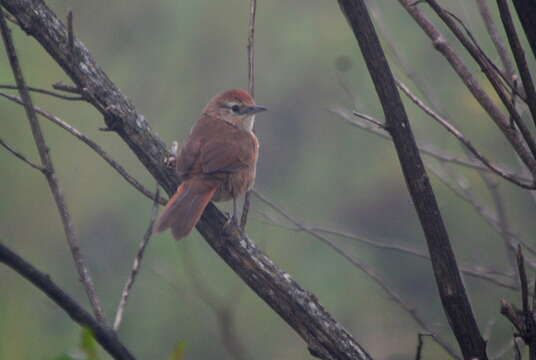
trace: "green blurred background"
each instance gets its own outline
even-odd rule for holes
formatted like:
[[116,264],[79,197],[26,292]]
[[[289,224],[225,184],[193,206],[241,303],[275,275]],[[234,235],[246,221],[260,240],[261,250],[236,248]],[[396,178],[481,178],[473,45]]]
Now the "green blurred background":
[[[381,109],[354,38],[335,1],[258,1],[256,36],[256,100],[271,110],[257,117],[256,130],[261,142],[256,189],[305,223],[334,228],[388,243],[425,249],[425,243],[391,144],[352,126],[328,110],[335,108],[354,109],[381,118]],[[122,1],[46,1],[61,18],[72,8],[76,35],[90,50],[97,61],[166,142],[183,139],[205,103],[216,93],[232,87],[247,87],[247,39],[249,4],[247,0]],[[139,359],[167,359],[178,342],[184,342],[186,359],[235,358],[225,347],[216,315],[195,285],[201,283],[222,308],[231,307],[245,359],[310,359],[305,343],[229,269],[196,232],[177,244],[168,233],[152,238],[138,279],[134,286],[119,335]],[[278,264],[318,298],[376,359],[408,359],[414,356],[419,326],[368,277],[312,236],[280,227],[289,225],[255,198],[247,233]],[[152,204],[129,185],[85,145],[43,119],[45,134],[89,265],[108,317],[112,319],[136,250],[149,221]],[[87,303],[67,247],[60,220],[44,178],[5,151],[0,151],[0,235],[3,241],[45,272],[83,304]],[[501,135],[401,6],[394,0],[371,1],[384,45],[394,46],[441,107],[484,153],[515,168],[518,163]],[[63,352],[76,354],[80,329],[51,301],[9,269],[0,266],[0,359],[53,359]],[[369,266],[424,317],[431,328],[456,346],[438,300],[429,262],[395,252],[379,251],[349,239],[333,238],[340,247]],[[472,209],[432,176],[433,184],[459,261],[510,272],[501,239]],[[87,104],[63,101],[35,94],[35,102],[90,136],[150,189],[156,184],[117,135],[97,130],[104,124],[99,113]],[[490,350],[493,354],[509,342],[513,330],[498,314],[500,298],[518,301],[518,294],[472,278],[465,279],[482,330],[491,328]],[[69,79],[33,39],[11,25],[28,84],[41,87]],[[24,154],[38,159],[27,121],[20,106],[0,99],[1,137]],[[527,240],[535,235],[534,202],[526,193],[500,181],[513,229]],[[405,102],[418,141],[464,156],[456,141],[411,104]],[[463,19],[492,59],[499,61],[473,2],[453,0],[441,2]],[[476,173],[457,167],[448,168],[472,188],[480,201],[491,207],[490,198]],[[0,54],[0,84],[14,83],[3,48]],[[437,345],[426,339],[425,357],[449,358]],[[398,61],[391,62],[396,74],[407,81]],[[471,67],[482,80],[476,65]],[[495,2],[488,2],[495,14]]]

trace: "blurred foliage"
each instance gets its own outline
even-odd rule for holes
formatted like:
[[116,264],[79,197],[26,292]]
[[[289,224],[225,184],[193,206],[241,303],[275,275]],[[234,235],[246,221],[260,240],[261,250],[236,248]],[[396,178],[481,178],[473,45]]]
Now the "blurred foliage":
[[[352,127],[328,110],[339,106],[380,117],[382,113],[359,49],[336,3],[321,0],[281,1],[258,1],[256,38],[256,99],[271,110],[258,116],[256,128],[262,144],[256,188],[304,222],[352,232],[379,241],[424,249],[426,245],[390,143]],[[46,2],[63,18],[72,7],[76,35],[92,52],[97,61],[166,142],[184,139],[204,104],[216,93],[228,88],[248,86],[246,49],[249,3],[245,0],[209,1],[50,1]],[[310,359],[305,344],[279,317],[250,291],[195,233],[177,245],[168,233],[152,239],[126,309],[125,318],[119,336],[140,359],[168,359],[178,337],[188,343],[189,359],[233,358],[226,349],[214,312],[200,297],[179,255],[186,250],[196,265],[197,278],[219,298],[235,298],[237,331],[244,347],[258,359]],[[319,297],[320,301],[377,359],[413,358],[419,328],[372,280],[311,236],[272,225],[263,214],[275,217],[274,212],[255,200],[247,232],[278,264]],[[149,219],[150,202],[133,189],[87,147],[43,119],[44,130],[97,287],[109,319],[113,318],[120,292]],[[516,168],[517,162],[506,142],[443,59],[395,0],[369,1],[395,74],[410,83],[393,51],[394,47],[444,113],[487,155]],[[43,177],[3,150],[0,154],[0,233],[13,248],[42,270],[82,303],[87,304],[67,247],[58,215]],[[77,344],[78,326],[36,289],[5,268],[0,269],[0,359],[49,359]],[[414,257],[375,249],[348,239],[335,239],[344,250],[369,265],[424,316],[433,329],[454,343],[436,293],[429,262]],[[459,262],[510,270],[502,241],[469,206],[432,178]],[[34,102],[68,122],[99,143],[133,175],[153,190],[154,182],[117,135],[97,130],[103,123],[98,113],[86,104],[59,100],[35,93]],[[509,342],[512,328],[498,315],[499,298],[517,301],[517,294],[468,277],[466,281],[482,329],[494,322],[490,340],[491,354]],[[29,85],[47,88],[55,82],[69,80],[34,40],[12,25],[23,68]],[[1,98],[0,102],[2,139],[33,159],[38,158],[22,108]],[[534,203],[527,193],[501,181],[500,186],[514,231],[532,242],[535,234]],[[409,117],[418,141],[463,156],[459,143],[406,100]],[[498,60],[473,2],[445,0],[443,4],[465,21],[492,59]],[[490,198],[476,172],[452,166],[448,168],[470,186],[483,203],[491,207]],[[0,84],[14,83],[4,52],[0,50]],[[447,358],[443,351],[427,338],[423,357]]]

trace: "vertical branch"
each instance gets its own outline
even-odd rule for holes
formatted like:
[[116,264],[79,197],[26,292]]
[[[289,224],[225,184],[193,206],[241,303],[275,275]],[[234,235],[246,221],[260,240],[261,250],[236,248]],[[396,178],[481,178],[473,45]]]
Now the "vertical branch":
[[532,0],[513,0],[513,2],[526,35],[532,50],[534,56],[536,56],[536,3]]
[[18,59],[11,34],[6,22],[2,8],[0,6],[0,29],[13,74],[15,78],[31,129],[39,153],[45,176],[59,212],[70,249],[81,281],[84,287],[96,317],[99,322],[105,323],[105,316],[88,269],[81,252],[78,238],[75,233],[70,212],[69,211],[63,193],[56,176],[52,160],[43,134],[28,90],[26,85]]
[[[255,27],[256,11],[256,0],[250,0],[250,15],[249,20],[248,43],[247,47],[248,61],[248,90],[250,94],[254,97],[255,89],[254,90],[255,80],[255,76],[254,74],[255,70],[254,61],[255,57],[254,44]],[[244,233],[245,231],[250,205],[251,192],[249,190],[245,195],[243,208],[241,217],[240,222],[240,227]]]
[[338,0],[339,4],[355,35],[373,81],[385,115],[386,128],[393,140],[406,182],[420,220],[427,242],[433,266],[436,282],[445,312],[465,359],[476,359],[487,360],[486,345],[481,335],[462,281],[448,235],[439,210],[438,205],[422,161],[404,108],[393,77],[365,4],[363,0]]
[[517,34],[509,8],[507,1],[503,0],[497,0],[500,15],[515,59],[526,95],[526,101],[532,116],[535,124],[536,124],[536,91],[531,76],[523,49]]
[[497,27],[494,21],[488,6],[488,0],[477,0],[476,2],[485,26],[490,36],[500,58],[504,68],[505,77],[512,85],[513,77],[515,73],[513,65],[509,56],[508,51],[500,35]]
[[157,188],[154,198],[150,221],[146,231],[141,242],[133,263],[131,271],[122,291],[121,298],[116,313],[113,325],[113,330],[118,331],[122,321],[124,310],[126,306],[129,294],[140,268],[144,253],[149,241],[153,233],[153,227],[157,217],[159,202],[158,203],[159,195],[159,189]]

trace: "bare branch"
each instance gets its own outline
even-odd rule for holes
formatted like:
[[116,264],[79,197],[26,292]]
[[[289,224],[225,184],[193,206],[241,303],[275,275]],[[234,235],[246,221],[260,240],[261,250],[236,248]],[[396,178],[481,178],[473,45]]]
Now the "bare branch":
[[25,81],[19,63],[14,46],[10,31],[4,17],[2,7],[0,7],[0,28],[9,60],[21,97],[32,131],[33,136],[43,165],[45,169],[44,173],[61,217],[65,233],[80,279],[85,289],[91,305],[98,321],[105,323],[105,316],[84,258],[80,250],[79,240],[74,230],[71,216],[57,178],[56,177],[52,160],[33,106],[31,97],[26,87]]
[[497,4],[499,9],[499,13],[502,21],[516,62],[526,95],[526,102],[528,106],[535,124],[536,124],[536,90],[528,66],[524,51],[517,34],[509,8],[507,1],[503,0],[497,0]]
[[[27,87],[28,90],[33,92],[40,93],[48,95],[65,100],[78,101],[83,101],[84,99],[83,97],[79,96],[69,96],[65,95],[52,91],[44,89],[32,87]],[[0,89],[18,90],[18,87],[14,85],[0,85]]]
[[0,145],[6,149],[9,152],[30,166],[39,171],[44,172],[45,170],[46,169],[41,166],[36,164],[31,161],[26,157],[20,153],[18,152],[4,141],[4,140],[0,138]]
[[[254,97],[255,91],[255,49],[254,49],[256,10],[257,5],[256,0],[250,0],[250,12],[249,21],[248,42],[247,46],[248,62],[248,89],[250,94]],[[250,190],[245,195],[241,218],[240,221],[240,227],[244,233],[245,231],[250,205]]]
[[509,175],[493,165],[487,158],[483,156],[465,136],[453,125],[429,107],[413,93],[411,91],[405,84],[398,80],[395,80],[398,87],[421,109],[435,120],[460,141],[465,147],[468,150],[487,167],[498,175],[511,182],[525,189],[536,189],[536,184],[533,180],[531,183],[524,183],[519,181],[514,177]]
[[309,234],[326,245],[354,266],[364,273],[370,278],[384,291],[389,295],[390,299],[394,302],[410,315],[417,324],[426,332],[430,333],[434,340],[447,352],[455,358],[459,358],[455,350],[444,340],[437,334],[433,333],[422,316],[417,312],[416,308],[401,297],[395,290],[388,286],[385,280],[368,266],[363,263],[359,260],[347,253],[342,249],[332,240],[320,234],[309,227],[304,225],[293,217],[280,207],[257,191],[253,191],[254,195],[263,202],[268,205],[300,230]]
[[[137,180],[128,173],[123,167],[123,166],[116,161],[102,149],[102,147],[75,128],[58,117],[34,105],[34,110],[39,114],[68,132],[86,144],[100,156],[130,184],[141,193],[150,199],[154,199],[155,194],[150,191],[146,188]],[[18,97],[0,92],[0,96],[4,97],[23,106],[22,100]],[[165,205],[166,200],[159,196],[158,200],[159,204]]]
[[[423,154],[434,158],[443,162],[450,163],[469,168],[480,171],[488,172],[492,173],[490,168],[484,166],[479,162],[473,161],[469,161],[463,158],[455,156],[444,151],[436,149],[428,145],[419,144],[418,147],[419,151]],[[375,135],[385,140],[392,141],[392,138],[384,131],[377,128],[378,126],[372,127],[360,122],[356,121],[341,109],[333,109],[331,111],[352,125]],[[513,171],[492,163],[494,168],[500,168],[501,172],[505,173],[510,177],[516,179],[517,181],[530,182],[530,178],[517,175]],[[382,122],[376,119],[373,119],[374,123],[383,124]],[[360,116],[364,116],[371,118],[369,115],[359,114]],[[367,122],[371,122],[368,119]]]
[[479,84],[476,78],[470,71],[468,67],[461,58],[448,43],[445,37],[421,11],[413,0],[398,0],[404,8],[413,18],[431,40],[435,48],[444,56],[474,97],[489,115],[504,134],[512,146],[523,162],[529,169],[533,177],[536,177],[536,160],[525,144],[519,133],[516,129],[511,127],[509,119],[501,111],[490,97]]
[[500,35],[496,24],[491,14],[490,10],[488,6],[489,0],[476,0],[477,6],[486,28],[490,36],[500,58],[503,65],[506,79],[508,79],[511,86],[515,89],[515,85],[512,84],[515,71],[507,49]]
[[35,286],[62,309],[77,323],[81,326],[89,328],[97,341],[114,359],[121,360],[134,360],[135,358],[129,351],[120,341],[112,330],[92,317],[83,307],[56,285],[47,274],[43,273],[34,267],[4,245],[0,242],[0,261],[15,271]]
[[149,224],[141,242],[140,243],[139,248],[134,260],[130,274],[123,288],[119,304],[116,313],[115,319],[113,325],[113,330],[117,332],[121,324],[125,307],[127,303],[129,294],[140,268],[144,253],[153,232],[153,227],[158,214],[158,209],[159,189],[157,188],[155,195]]

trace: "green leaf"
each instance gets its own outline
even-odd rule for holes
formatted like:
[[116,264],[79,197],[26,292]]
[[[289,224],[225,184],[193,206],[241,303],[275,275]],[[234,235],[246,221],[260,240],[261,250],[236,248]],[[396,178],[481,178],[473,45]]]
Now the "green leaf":
[[184,360],[185,358],[184,353],[185,355],[185,350],[186,342],[184,341],[179,341],[170,357],[170,360]]
[[82,328],[80,339],[80,343],[79,347],[81,351],[85,356],[86,360],[100,360],[98,353],[98,346],[96,341],[90,329],[86,328]]

